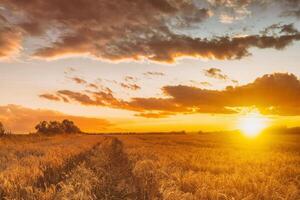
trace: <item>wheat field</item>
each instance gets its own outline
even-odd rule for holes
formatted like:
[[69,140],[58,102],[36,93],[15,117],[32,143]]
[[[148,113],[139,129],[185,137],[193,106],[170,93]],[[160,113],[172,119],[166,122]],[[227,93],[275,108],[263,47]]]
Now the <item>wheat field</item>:
[[147,200],[157,199],[172,200],[252,200],[258,199],[273,200],[300,200],[300,136],[296,134],[267,134],[251,140],[234,133],[202,133],[200,134],[180,134],[102,135],[79,135],[35,136],[8,136],[0,139],[0,199],[80,199],[84,200],[93,199],[116,200],[126,199]]

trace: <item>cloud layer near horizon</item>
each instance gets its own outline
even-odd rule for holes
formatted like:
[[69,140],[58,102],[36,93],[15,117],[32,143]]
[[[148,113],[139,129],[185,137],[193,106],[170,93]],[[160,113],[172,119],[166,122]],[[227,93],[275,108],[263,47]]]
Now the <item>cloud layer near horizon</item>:
[[39,97],[54,101],[76,102],[88,106],[101,106],[135,111],[137,116],[148,117],[166,117],[170,115],[190,113],[232,114],[238,113],[240,108],[247,107],[254,107],[260,110],[261,113],[275,115],[300,115],[300,81],[295,75],[286,73],[275,73],[265,75],[248,84],[240,86],[229,86],[223,90],[209,90],[196,87],[181,85],[177,85],[173,86],[167,85],[161,88],[166,97],[162,98],[153,97],[147,98],[136,97],[129,100],[117,99],[110,89],[95,91],[88,91],[82,92],[67,90],[60,90],[52,94],[43,94]]
[[[237,0],[208,0],[201,3],[190,0],[148,0],[126,1],[106,0],[102,1],[94,0],[53,0],[49,1],[39,0],[20,1],[16,0],[2,0],[0,4],[1,8],[0,19],[2,30],[0,36],[0,57],[7,57],[19,50],[22,43],[21,38],[34,37],[52,38],[42,43],[39,48],[33,50],[33,56],[47,59],[76,54],[89,55],[101,59],[115,61],[127,59],[137,60],[142,59],[147,59],[160,62],[175,62],[178,57],[197,57],[209,59],[240,59],[251,54],[249,49],[253,47],[264,49],[269,48],[280,50],[300,39],[299,31],[289,32],[283,32],[279,35],[267,35],[257,34],[238,37],[233,35],[223,36],[213,36],[206,38],[195,37],[178,31],[196,24],[200,24],[214,15],[214,13],[221,9],[223,14],[233,13],[247,15],[251,6],[263,4],[256,0],[241,1]],[[292,15],[290,10],[291,6],[300,3],[295,0],[291,0],[285,4],[280,3],[281,7],[286,7],[286,15]],[[7,39],[1,42],[4,33]],[[14,32],[7,32],[8,28]]]
[[90,131],[98,131],[100,132],[113,125],[109,121],[104,119],[75,116],[69,115],[59,112],[51,110],[41,109],[32,109],[17,105],[4,105],[0,107],[0,122],[2,122],[6,128],[14,133],[27,133],[33,131],[36,124],[43,120],[49,121],[52,120],[56,120],[60,121],[64,119],[68,119],[74,121],[81,129],[81,130],[89,132]]

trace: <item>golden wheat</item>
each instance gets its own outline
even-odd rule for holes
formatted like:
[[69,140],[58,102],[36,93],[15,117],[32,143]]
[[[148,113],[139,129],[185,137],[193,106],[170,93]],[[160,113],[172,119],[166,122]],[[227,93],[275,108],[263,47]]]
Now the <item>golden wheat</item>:
[[103,136],[78,135],[45,137],[33,136],[14,137],[2,138],[0,142],[0,177],[1,199],[71,199],[90,200],[94,199],[115,200],[119,199],[156,200],[254,200],[258,199],[271,200],[283,199],[288,200],[300,200],[300,158],[299,135],[278,134],[262,136],[256,139],[249,140],[235,134],[216,134],[172,135],[149,135]]
[[[295,135],[289,135],[265,136],[253,141],[248,141],[238,136],[218,135],[202,134],[204,135],[180,136],[139,136],[134,138],[129,136],[123,136],[119,138],[126,144],[128,153],[131,160],[136,164],[134,172],[147,190],[145,193],[151,191],[147,199],[154,199],[154,197],[159,197],[163,199],[253,199],[292,199],[290,200],[300,199],[300,157],[299,136]],[[151,182],[152,186],[148,186]]]

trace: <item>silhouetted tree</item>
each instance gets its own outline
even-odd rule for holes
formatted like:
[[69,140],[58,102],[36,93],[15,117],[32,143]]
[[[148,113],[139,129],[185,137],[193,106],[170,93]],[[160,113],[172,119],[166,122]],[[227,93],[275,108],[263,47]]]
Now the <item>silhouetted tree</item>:
[[47,133],[48,129],[48,122],[46,121],[42,121],[37,125],[35,126],[35,130],[36,129],[38,133]]
[[50,121],[48,125],[48,132],[55,134],[60,133],[64,133],[64,129],[61,123],[57,121]]
[[74,122],[66,119],[62,121],[62,123],[65,133],[79,133],[81,132],[79,128],[74,124]]
[[69,133],[67,134],[76,133],[81,133],[80,129],[73,123],[75,122],[66,119],[61,122],[55,121],[49,121],[51,122],[43,121],[38,124],[39,125],[34,126],[38,133],[47,134],[54,134]]
[[5,131],[4,126],[0,121],[0,136],[1,136],[5,135]]

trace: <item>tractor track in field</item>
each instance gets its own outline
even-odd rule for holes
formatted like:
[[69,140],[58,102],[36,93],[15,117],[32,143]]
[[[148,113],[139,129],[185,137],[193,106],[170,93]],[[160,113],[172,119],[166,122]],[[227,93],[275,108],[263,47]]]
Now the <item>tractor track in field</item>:
[[34,185],[34,186],[43,190],[44,190],[51,185],[57,185],[57,184],[65,179],[67,174],[82,162],[84,162],[100,144],[101,143],[97,143],[90,149],[84,152],[82,152],[72,157],[65,162],[64,165],[58,168],[53,168],[49,167],[44,170],[43,175],[38,178]]
[[[82,192],[85,199],[119,200],[127,200],[138,199],[136,195],[136,186],[134,183],[134,177],[132,173],[132,164],[129,160],[127,155],[124,151],[122,142],[116,138],[110,137],[104,140],[101,144],[97,146],[88,158],[84,161],[83,165],[79,166],[71,172],[69,177],[66,181],[61,183],[62,190],[58,192],[56,197],[64,199],[78,199],[78,193]],[[76,191],[72,193],[70,192],[69,188]],[[79,184],[83,182],[87,184],[84,185]]]

